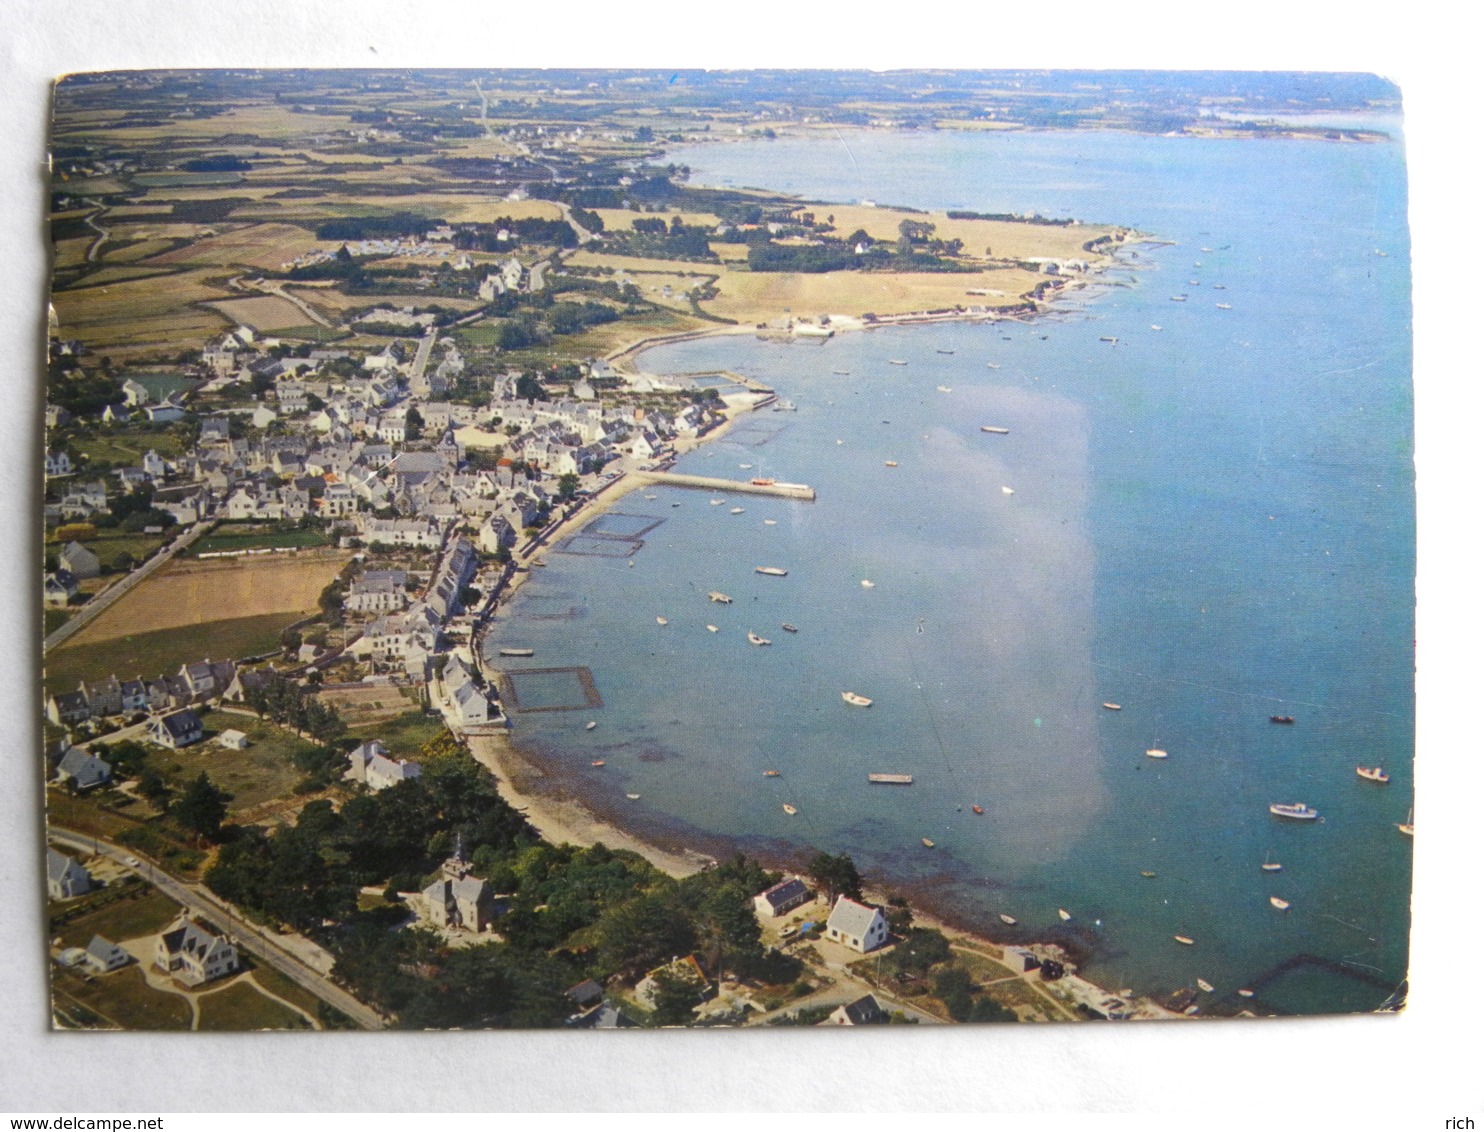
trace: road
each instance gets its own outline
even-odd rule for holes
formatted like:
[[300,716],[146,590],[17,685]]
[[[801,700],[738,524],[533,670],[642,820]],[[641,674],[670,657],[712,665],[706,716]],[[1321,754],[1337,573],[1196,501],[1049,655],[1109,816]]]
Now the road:
[[430,325],[419,342],[412,365],[409,377],[409,387],[414,388],[422,381],[434,346],[438,339],[438,328]]
[[44,649],[48,651],[60,645],[84,627],[177,554],[189,546],[213,524],[209,522],[198,522],[184,531],[147,561],[121,580],[83,605],[73,617],[46,637],[43,642]]
[[208,919],[230,933],[237,945],[250,952],[366,1029],[379,1030],[385,1027],[385,1020],[373,1010],[350,995],[262,929],[248,921],[234,908],[200,886],[187,885],[145,859],[137,869],[128,864],[132,852],[105,840],[53,826],[48,827],[48,839],[80,850],[105,856],[125,868],[132,869],[160,891],[195,915]]

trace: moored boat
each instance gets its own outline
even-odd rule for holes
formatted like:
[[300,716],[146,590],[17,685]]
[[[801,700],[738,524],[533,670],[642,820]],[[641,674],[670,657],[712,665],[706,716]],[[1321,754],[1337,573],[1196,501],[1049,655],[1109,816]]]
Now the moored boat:
[[599,759],[597,760],[593,760],[590,765],[596,768],[600,768],[606,765],[605,760]]
[[793,815],[798,813],[797,807],[786,803],[782,804],[782,808],[786,814]]
[[860,585],[864,588],[874,588],[875,584],[874,582],[868,579],[861,579]]
[[1270,805],[1269,810],[1273,815],[1296,820],[1313,820],[1319,817],[1318,811],[1301,803],[1283,804],[1277,803]]
[[1196,981],[1197,986],[1202,992],[1209,993],[1214,992],[1214,986],[1205,980],[1198,978]]
[[1194,941],[1193,938],[1181,935],[1176,935],[1172,938],[1178,943],[1188,946],[1194,945]]
[[637,793],[627,793],[626,796],[629,800],[640,800],[641,795]]
[[1100,336],[1100,341],[1112,344],[1116,344],[1119,339],[1115,336]]
[[1247,988],[1240,988],[1237,992],[1238,995],[1245,998],[1252,998],[1255,992]]
[[730,509],[730,514],[736,515],[744,513],[744,508],[738,506]]
[[595,729],[597,725],[597,720],[592,720],[585,724],[585,730],[591,731]]
[[715,603],[727,604],[731,604],[733,599],[728,595],[719,591],[709,591],[708,596],[709,600]]
[[1215,308],[1222,310],[1231,310],[1232,308],[1231,304],[1223,303],[1217,303]]
[[1018,922],[1016,918],[1002,912],[999,916],[1000,920],[1004,923],[1012,926],[1017,924]]
[[972,811],[977,815],[983,815],[985,811],[983,809],[979,804],[975,804],[971,806]]
[[747,638],[751,644],[761,646],[771,645],[772,641],[751,631],[748,631]]
[[956,350],[939,348],[934,352],[944,355],[953,355]]
[[1289,716],[1274,715],[1270,717],[1270,723],[1285,725],[1292,725],[1295,717]]
[[1103,702],[1102,707],[1111,711],[1122,711],[1122,705],[1114,702]]
[[924,837],[921,840],[923,846],[931,849],[935,847],[935,842],[928,838]]
[[1144,870],[1146,871],[1141,871],[1140,875],[1145,878],[1154,878],[1157,874],[1153,871]]
[[1148,749],[1145,753],[1147,757],[1158,759],[1164,759],[1168,758],[1167,752],[1161,749]]
[[842,692],[842,698],[846,703],[854,706],[869,707],[874,702],[869,698],[865,697],[852,692]]
[[719,631],[718,627],[712,624],[708,624],[704,627],[710,632],[715,633]]
[[665,626],[669,624],[668,619],[662,616],[657,616],[656,619],[657,623],[661,626]]
[[1385,773],[1381,767],[1368,768],[1356,766],[1356,772],[1357,776],[1363,779],[1381,784],[1389,783],[1389,775]]
[[499,649],[499,655],[503,657],[530,657],[534,656],[534,648],[503,647]]
[[1281,898],[1274,896],[1269,896],[1270,904],[1275,908],[1279,910],[1288,910],[1290,906],[1290,902]]
[[1397,824],[1398,831],[1408,837],[1414,837],[1413,812],[1410,808],[1406,822]]
[[985,433],[1001,435],[1009,434],[1010,429],[1006,427],[981,425],[979,430]]
[[1064,909],[1058,908],[1058,916],[1064,921],[1069,921],[1072,917],[1068,911]]
[[787,575],[788,571],[782,568],[767,566],[755,567],[755,573],[771,576],[782,577]]
[[889,468],[895,468],[899,466],[897,461],[891,460],[885,461],[885,466]]
[[889,359],[889,364],[901,366],[904,366],[908,364],[907,360],[895,359]]
[[1002,485],[1000,491],[1007,496],[1015,494],[1014,488]]
[[782,773],[777,770],[765,770],[762,774],[766,777],[779,777]]
[[1182,302],[1187,301],[1187,296],[1183,295],[1170,296],[1170,301]]
[[790,623],[781,623],[781,628],[785,631],[791,633],[798,633],[798,628]]

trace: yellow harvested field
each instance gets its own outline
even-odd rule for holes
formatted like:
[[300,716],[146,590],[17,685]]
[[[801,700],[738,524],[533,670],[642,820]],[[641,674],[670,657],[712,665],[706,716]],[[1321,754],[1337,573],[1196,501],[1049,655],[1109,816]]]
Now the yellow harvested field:
[[335,578],[350,554],[323,550],[216,560],[173,562],[140,584],[67,642],[68,649],[129,636],[188,625],[282,613],[313,612],[324,587]]
[[53,258],[55,267],[60,268],[75,267],[85,262],[87,250],[93,241],[93,237],[85,236],[56,241],[53,245]]
[[[723,277],[718,298],[702,305],[710,313],[746,324],[776,319],[785,311],[795,316],[885,314],[899,314],[972,306],[1011,306],[1046,277],[1020,268],[976,273],[883,273],[841,272],[825,274],[799,274],[731,272]],[[986,291],[990,294],[969,294],[970,290]]]
[[796,210],[813,212],[819,221],[832,214],[837,234],[845,238],[860,228],[877,241],[894,242],[900,237],[900,223],[906,219],[935,225],[934,239],[963,239],[964,255],[975,257],[990,256],[997,259],[1024,259],[1038,257],[1065,259],[1099,259],[1084,250],[1083,244],[1114,231],[1111,227],[1089,225],[1059,226],[998,221],[949,219],[944,212],[916,213],[887,208],[832,204],[806,206]]
[[208,304],[232,323],[247,326],[260,333],[270,333],[279,330],[303,326],[309,321],[305,313],[291,302],[273,295],[258,295],[253,297],[234,299]]
[[631,273],[669,274],[699,276],[713,276],[723,273],[727,270],[723,265],[605,254],[580,250],[565,258],[565,262],[573,266],[603,268]]
[[709,246],[711,251],[723,260],[729,262],[746,261],[748,257],[748,250],[747,245],[730,243],[711,242]]
[[468,311],[483,305],[478,299],[410,294],[359,294],[347,295],[328,287],[296,286],[284,288],[285,292],[305,301],[329,318],[338,318],[343,311],[354,308],[385,306],[397,308],[407,305],[426,305],[435,304],[450,310]]
[[193,304],[233,297],[224,289],[206,281],[221,274],[219,270],[201,269],[101,285],[54,290],[52,299],[59,321],[59,335],[79,339],[92,348],[113,350],[117,359],[123,348],[166,347],[177,350],[193,340],[203,341],[230,326],[217,313]]
[[260,223],[199,239],[190,245],[157,257],[153,262],[164,264],[213,265],[251,267],[276,270],[295,257],[322,249],[333,251],[339,245],[333,242],[317,240],[312,233],[294,225],[270,223]]

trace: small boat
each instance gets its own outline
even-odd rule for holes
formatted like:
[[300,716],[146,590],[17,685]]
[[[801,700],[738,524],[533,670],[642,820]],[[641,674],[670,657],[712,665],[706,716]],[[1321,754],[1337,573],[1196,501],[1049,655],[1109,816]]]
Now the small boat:
[[889,364],[900,366],[904,366],[908,364],[907,360],[893,359],[889,359]]
[[1380,257],[1388,257],[1389,253],[1383,250],[1379,249],[1374,249],[1374,254]]
[[925,837],[920,840],[925,848],[935,848],[935,842],[928,838]]
[[634,560],[630,559],[627,563],[628,568],[634,568],[635,564]]
[[869,707],[873,703],[872,699],[857,694],[852,692],[842,692],[842,698],[846,703],[854,706]]
[[798,633],[798,628],[790,623],[781,623],[781,628],[785,631],[791,633]]
[[1213,284],[1213,289],[1226,289],[1226,284]]
[[1007,486],[1002,486],[1000,490],[1003,494],[1008,496],[1015,494],[1014,489]]
[[889,468],[895,468],[899,466],[897,461],[891,460],[885,461],[885,466]]
[[1007,914],[1001,913],[999,917],[1003,923],[1013,926],[1017,924],[1018,922],[1016,918]]
[[1409,809],[1408,817],[1405,823],[1400,823],[1396,826],[1399,832],[1408,837],[1414,837],[1413,811]]
[[953,388],[943,385],[939,385],[936,387],[938,392],[945,393],[951,393]]
[[790,815],[795,815],[798,811],[796,807],[786,803],[781,806],[784,812]]
[[1119,339],[1115,336],[1100,336],[1099,341],[1106,342],[1112,344],[1116,344]]
[[1069,921],[1072,917],[1070,913],[1064,909],[1058,908],[1058,916],[1064,921]]
[[1200,1006],[1193,1004],[1186,1008],[1182,1013],[1186,1016],[1193,1016],[1200,1013]]
[[972,811],[977,815],[983,815],[985,812],[981,806],[975,804],[971,806]]
[[755,573],[771,576],[782,577],[787,576],[788,571],[782,568],[767,566],[755,567]]
[[1112,711],[1121,711],[1122,709],[1121,704],[1110,702],[1104,702],[1102,705],[1103,708]]
[[1165,759],[1168,757],[1167,752],[1161,749],[1148,749],[1145,753],[1147,757],[1158,759]]
[[598,760],[593,760],[590,765],[593,767],[598,768],[604,767],[606,764],[605,760],[600,759]]
[[1163,327],[1161,325],[1151,324],[1150,330],[1158,332],[1163,330]]
[[534,656],[534,648],[501,647],[498,654],[503,657],[530,657]]
[[1214,250],[1209,247],[1201,247],[1200,250],[1203,254],[1212,254]]
[[643,497],[647,500],[653,500],[657,499],[657,495],[650,493],[643,493]]
[[913,776],[908,774],[890,773],[868,773],[868,782],[872,784],[901,785],[913,785]]
[[776,479],[761,477],[755,477],[750,481],[753,486],[773,486],[777,483]]
[[1187,301],[1187,296],[1183,295],[1170,296],[1170,301],[1181,302]]
[[1283,804],[1276,803],[1269,806],[1269,810],[1273,815],[1297,820],[1313,820],[1319,817],[1318,811],[1311,808],[1303,803]]
[[939,354],[946,355],[952,355],[956,352],[952,349],[946,349],[938,348],[935,352]]
[[713,506],[718,506],[723,504],[725,500],[719,499],[712,499],[708,502]]
[[754,466],[750,463],[743,463],[739,464],[739,468],[743,470],[749,470]]
[[763,521],[764,525],[777,525],[777,519],[765,519]]
[[642,795],[635,793],[627,793],[626,796],[629,800],[639,800]]
[[1290,907],[1290,902],[1281,898],[1272,895],[1269,899],[1272,906],[1279,910],[1288,910]]
[[1363,779],[1381,784],[1389,783],[1389,775],[1385,773],[1381,767],[1367,768],[1358,766],[1356,769],[1357,776]]
[[729,513],[735,515],[744,513],[744,508],[738,506],[732,508]]
[[781,772],[777,770],[765,770],[762,774],[766,777],[780,777]]
[[668,619],[662,616],[657,616],[656,620],[659,625],[664,626],[668,625]]
[[864,588],[875,588],[875,583],[868,579],[861,579],[860,585]]
[[591,731],[595,729],[597,725],[597,720],[592,720],[585,724],[585,730]]
[[1157,874],[1153,871],[1149,871],[1141,871],[1140,876],[1146,878],[1154,878]]
[[704,627],[710,632],[715,633],[719,631],[717,626],[712,624],[708,624]]
[[1270,717],[1270,722],[1274,724],[1287,725],[1292,725],[1295,721],[1293,716],[1287,716],[1274,715]]
[[750,631],[747,634],[747,638],[752,645],[764,646],[771,645],[771,640],[762,637],[754,632]]
[[1231,304],[1223,303],[1217,303],[1215,308],[1222,310],[1231,310],[1232,308]]
[[1200,285],[1199,281],[1191,279],[1187,281],[1188,285],[1196,286]]
[[1214,992],[1214,986],[1203,979],[1198,978],[1196,981],[1198,988],[1205,993],[1210,993]]
[[996,369],[1001,368],[999,364],[991,362],[986,363],[987,368]]
[[832,371],[833,374],[842,376],[846,376],[850,375],[850,371],[846,370],[836,369]]
[[1245,998],[1253,998],[1255,992],[1247,988],[1242,988],[1237,991],[1238,995]]
[[1180,935],[1176,935],[1172,938],[1178,943],[1188,946],[1192,946],[1195,941],[1189,937]]
[[981,425],[979,430],[984,433],[1002,435],[1009,434],[1010,430],[1005,427]]
[[1281,871],[1283,867],[1281,863],[1270,861],[1265,855],[1265,859],[1261,866],[1263,871],[1274,872]]
[[719,591],[709,591],[707,596],[711,602],[723,604],[731,604],[733,599],[728,595]]

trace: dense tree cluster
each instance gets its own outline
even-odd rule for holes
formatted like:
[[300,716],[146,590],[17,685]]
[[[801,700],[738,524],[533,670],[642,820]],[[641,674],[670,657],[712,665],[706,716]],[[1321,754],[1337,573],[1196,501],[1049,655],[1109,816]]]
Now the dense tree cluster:
[[345,733],[345,725],[334,708],[325,704],[317,697],[309,694],[293,680],[275,672],[263,685],[247,689],[244,699],[245,705],[263,718],[309,735],[324,743],[332,742]]

